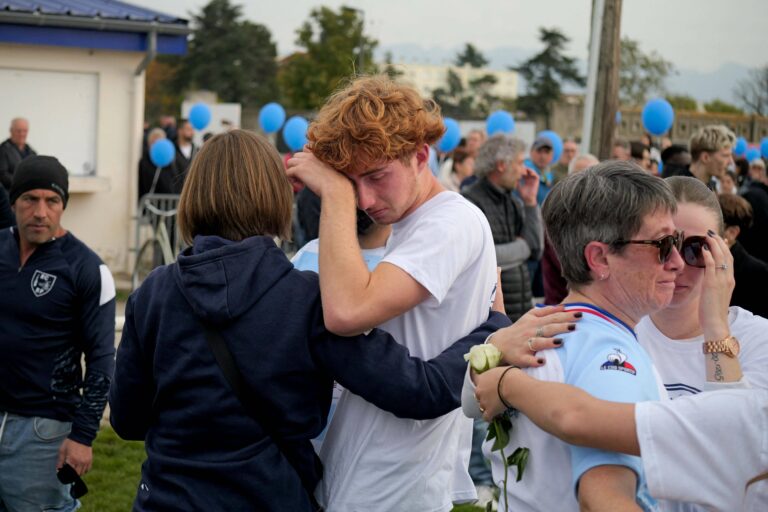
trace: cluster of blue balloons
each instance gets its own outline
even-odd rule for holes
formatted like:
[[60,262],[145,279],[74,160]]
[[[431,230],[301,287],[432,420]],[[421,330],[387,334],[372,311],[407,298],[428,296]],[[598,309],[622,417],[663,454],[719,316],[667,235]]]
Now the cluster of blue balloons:
[[656,98],[647,102],[642,111],[641,117],[643,125],[646,131],[656,136],[660,136],[664,134],[672,127],[675,115],[674,110],[670,103],[666,100],[662,98]]

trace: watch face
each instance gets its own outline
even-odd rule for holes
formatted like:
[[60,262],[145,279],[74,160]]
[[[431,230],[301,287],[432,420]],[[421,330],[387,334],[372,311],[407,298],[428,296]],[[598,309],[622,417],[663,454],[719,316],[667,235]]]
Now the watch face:
[[736,357],[739,353],[740,349],[740,345],[738,341],[735,337],[731,337],[728,341],[729,348],[731,353]]

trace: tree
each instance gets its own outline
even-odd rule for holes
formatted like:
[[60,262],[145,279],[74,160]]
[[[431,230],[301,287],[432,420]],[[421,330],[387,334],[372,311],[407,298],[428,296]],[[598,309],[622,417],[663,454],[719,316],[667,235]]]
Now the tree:
[[382,72],[387,75],[390,79],[395,80],[404,74],[401,70],[394,66],[392,60],[392,53],[388,51],[385,54],[385,66]]
[[669,102],[676,111],[698,111],[698,103],[696,99],[689,95],[681,94],[675,95],[671,94],[666,96],[667,101]]
[[539,31],[539,39],[545,46],[544,50],[512,69],[517,71],[526,80],[526,94],[518,99],[518,107],[530,116],[543,115],[546,121],[546,125],[550,126],[550,118],[553,105],[561,97],[561,83],[571,82],[580,86],[585,86],[585,79],[579,74],[574,58],[563,55],[564,48],[570,40],[556,28],[546,29],[542,27]]
[[715,113],[738,114],[742,114],[745,112],[736,106],[726,102],[719,99],[714,100],[703,105],[706,112]]
[[764,66],[750,70],[748,77],[740,81],[734,90],[734,94],[737,99],[745,108],[747,112],[756,114],[762,116],[768,115],[768,63]]
[[145,83],[145,105],[144,118],[149,122],[157,120],[160,116],[180,112],[183,98],[182,91],[176,86],[177,76],[181,68],[183,57],[174,55],[160,55],[151,62],[146,70]]
[[314,109],[320,107],[330,93],[334,91],[345,78],[359,74],[376,72],[377,68],[373,60],[373,52],[377,45],[377,41],[364,35],[364,25],[361,11],[343,6],[337,12],[325,6],[311,10],[310,18],[297,31],[296,45],[304,49],[292,55],[282,63],[278,78],[285,103],[290,107],[304,109]]
[[465,65],[475,68],[484,68],[489,62],[482,54],[479,50],[477,50],[471,43],[466,43],[463,51],[456,56],[455,65],[461,67]]
[[276,46],[269,31],[265,26],[241,19],[241,6],[229,4],[229,0],[211,0],[199,14],[193,16],[194,33],[189,45],[189,52],[178,75],[177,84],[180,89],[205,89],[215,92],[222,101],[239,102],[245,105],[259,105],[276,99],[278,94],[276,82]]
[[647,54],[641,50],[637,41],[624,37],[621,41],[620,52],[619,93],[622,104],[633,106],[639,106],[644,104],[651,94],[663,95],[665,91],[665,80],[674,70],[674,66],[654,51]]
[[[433,98],[441,107],[444,116],[463,118],[474,118],[487,116],[500,99],[491,92],[498,79],[492,74],[485,74],[471,79],[465,84],[455,69],[449,69],[446,75],[446,86],[438,88],[433,91]],[[459,53],[454,62],[458,66],[468,64],[475,69],[488,62],[483,55],[470,44],[467,44],[463,52]]]

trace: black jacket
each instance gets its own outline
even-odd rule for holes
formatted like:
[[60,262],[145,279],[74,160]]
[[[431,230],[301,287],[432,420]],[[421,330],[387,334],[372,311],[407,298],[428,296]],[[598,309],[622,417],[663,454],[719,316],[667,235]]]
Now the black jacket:
[[[155,188],[153,193],[162,194],[180,194],[183,186],[185,174],[178,166],[178,160],[174,160],[168,166],[161,168]],[[151,191],[151,189],[157,167],[151,160],[148,153],[145,153],[139,163],[139,170],[138,197],[140,198]]]
[[730,305],[737,306],[768,319],[768,301],[765,296],[768,289],[768,264],[750,255],[738,241],[730,248],[734,259],[734,268],[735,286]]
[[502,269],[501,279],[506,311],[511,320],[515,321],[532,307],[531,281],[526,261],[540,259],[543,248],[543,234],[539,207],[524,207],[519,199],[491,183],[487,178],[483,177],[465,190],[462,194],[485,214],[492,232],[497,256],[497,263]]
[[16,166],[24,159],[37,154],[33,148],[27,144],[23,154],[10,139],[6,139],[0,146],[0,182],[5,189],[9,192]]
[[[366,337],[344,338],[328,333],[323,324],[317,273],[296,271],[270,237],[253,237],[240,242],[198,236],[175,264],[156,269],[129,298],[110,399],[112,425],[120,437],[145,441],[147,456],[133,510],[307,511],[310,507],[309,496],[322,476],[320,463],[310,443],[325,427],[334,378],[347,389],[397,416],[422,419],[438,417],[458,407],[466,366],[462,355],[496,329],[509,324],[504,315],[494,314],[490,321],[428,363],[409,356],[407,349],[376,328]],[[206,341],[200,319],[220,332],[233,356],[247,385],[263,408],[266,426],[250,415],[231,391]],[[283,439],[282,451],[268,431]]]
[[758,182],[752,182],[743,196],[750,204],[753,210],[753,225],[749,228],[742,231],[738,238],[739,242],[743,245],[747,252],[753,256],[767,263],[768,263],[768,186]]

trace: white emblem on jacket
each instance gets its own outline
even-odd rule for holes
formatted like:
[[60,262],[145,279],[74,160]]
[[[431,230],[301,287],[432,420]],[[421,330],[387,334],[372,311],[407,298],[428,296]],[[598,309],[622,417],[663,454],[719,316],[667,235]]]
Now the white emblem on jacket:
[[31,289],[36,297],[40,297],[49,293],[53,289],[57,276],[38,270],[36,270],[33,275],[31,282]]

